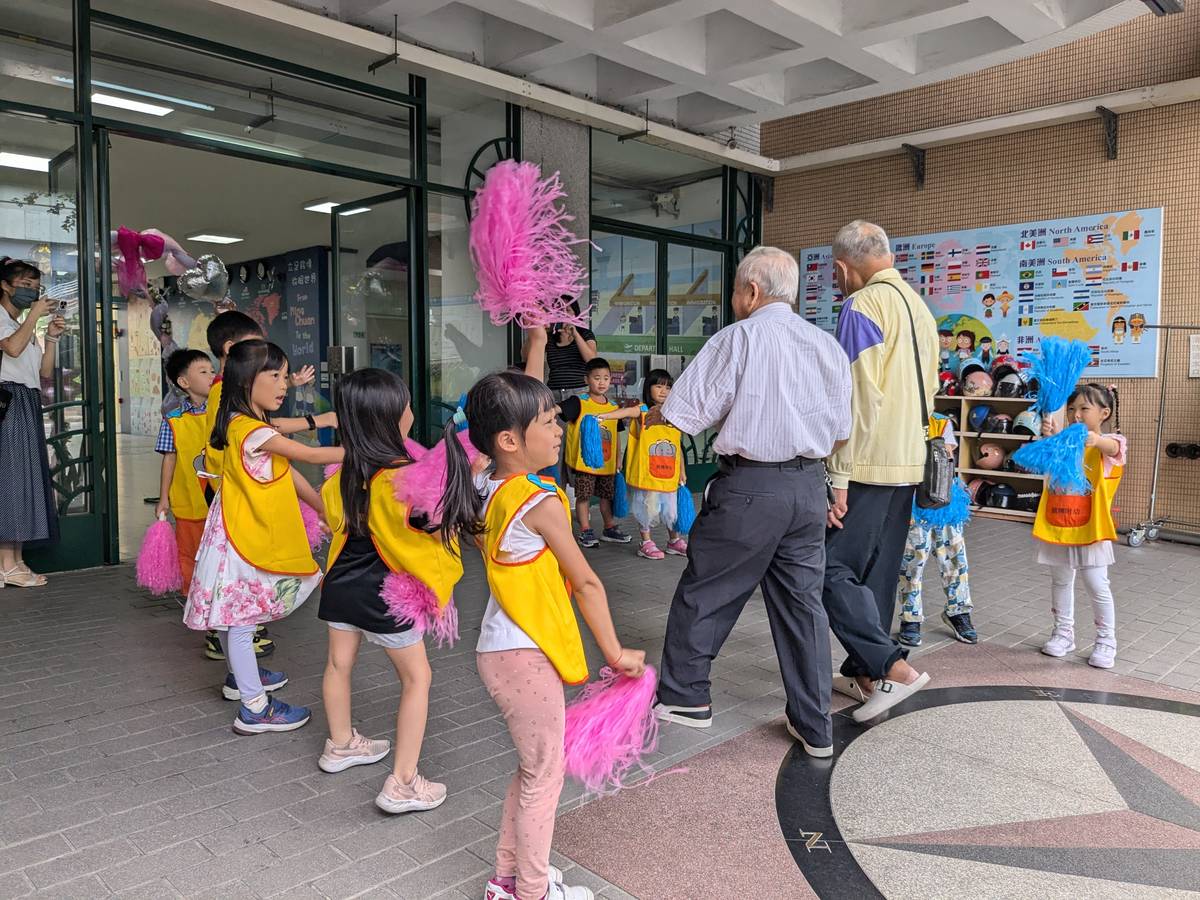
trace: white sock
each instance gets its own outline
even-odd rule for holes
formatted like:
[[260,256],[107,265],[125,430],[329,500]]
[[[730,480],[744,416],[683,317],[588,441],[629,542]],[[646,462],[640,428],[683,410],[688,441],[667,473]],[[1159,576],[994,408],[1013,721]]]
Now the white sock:
[[254,713],[262,713],[267,707],[268,701],[266,691],[249,700],[242,700],[243,704]]

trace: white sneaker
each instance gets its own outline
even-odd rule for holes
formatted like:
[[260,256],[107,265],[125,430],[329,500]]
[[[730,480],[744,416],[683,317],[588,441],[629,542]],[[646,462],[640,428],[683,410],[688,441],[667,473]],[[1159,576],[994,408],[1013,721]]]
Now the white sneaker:
[[583,886],[568,886],[561,884],[551,883],[548,891],[545,900],[595,900],[595,896],[592,890]]
[[799,733],[785,716],[785,724],[788,732],[794,739],[800,743],[808,755],[815,758],[826,758],[831,757],[833,753],[833,749],[832,745],[826,746],[814,746],[809,744]]
[[1073,635],[1073,631],[1061,631],[1056,629],[1050,638],[1040,649],[1043,654],[1053,657],[1060,658],[1076,649]]
[[865,703],[853,711],[852,716],[856,722],[863,723],[875,718],[906,699],[929,683],[930,677],[928,673],[921,673],[913,683],[907,684],[886,679],[876,682],[874,691]]
[[1087,663],[1094,667],[1107,669],[1113,667],[1115,660],[1116,649],[1115,645],[1104,643],[1096,643]]
[[[485,888],[484,900],[515,900],[515,895],[493,880],[490,880]],[[563,872],[551,864],[548,870],[548,893],[557,885],[561,885],[563,881]]]
[[712,726],[712,713],[711,706],[692,707],[674,706],[656,702],[652,708],[653,713],[659,720],[698,729],[706,729]]

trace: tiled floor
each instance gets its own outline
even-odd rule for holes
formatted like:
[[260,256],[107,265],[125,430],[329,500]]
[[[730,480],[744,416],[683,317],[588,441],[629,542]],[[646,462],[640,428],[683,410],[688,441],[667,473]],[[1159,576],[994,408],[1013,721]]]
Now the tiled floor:
[[[5,627],[0,637],[0,897],[44,896],[381,897],[478,897],[490,863],[499,804],[515,761],[504,727],[473,669],[473,634],[485,596],[480,569],[469,555],[467,576],[458,592],[464,639],[454,650],[431,650],[435,680],[422,770],[450,786],[450,800],[435,813],[386,819],[369,802],[385,773],[373,766],[327,777],[314,766],[324,736],[319,694],[326,642],[313,602],[271,629],[280,647],[271,664],[292,676],[283,699],[317,707],[312,725],[292,734],[238,737],[228,727],[234,711],[215,691],[224,669],[202,657],[198,637],[183,630],[175,601],[152,601],[134,587],[129,567],[55,577],[46,590],[0,592]],[[1026,681],[1020,666],[1043,662],[1034,649],[1046,632],[1048,577],[1032,564],[1027,528],[979,520],[968,531],[977,624],[989,647],[967,649],[951,643],[933,614],[922,653],[972,684]],[[1160,545],[1133,551],[1121,547],[1113,574],[1118,605],[1119,673],[1194,691],[1200,683],[1200,553],[1189,547]],[[755,730],[781,713],[782,695],[762,603],[752,600],[714,669],[716,720],[710,732],[663,729],[658,771]],[[624,641],[658,656],[670,597],[681,561],[640,561],[629,548],[605,546],[594,553]],[[397,696],[394,674],[381,653],[364,650],[356,676],[355,720],[362,732],[385,736],[393,727]],[[1086,666],[1091,618],[1081,597],[1078,655],[1057,665],[1063,684],[1100,675]],[[755,739],[762,778],[771,778],[788,744]],[[569,875],[607,897],[627,896],[620,888],[576,866]],[[666,775],[634,793],[668,789],[680,775]],[[931,570],[926,611],[936,613],[939,590]],[[745,896],[735,882],[723,881],[715,897]],[[563,805],[579,806],[579,788],[568,786]],[[574,815],[603,815],[605,800]],[[665,818],[647,823],[661,832],[673,826]],[[670,894],[639,888],[646,899]]]

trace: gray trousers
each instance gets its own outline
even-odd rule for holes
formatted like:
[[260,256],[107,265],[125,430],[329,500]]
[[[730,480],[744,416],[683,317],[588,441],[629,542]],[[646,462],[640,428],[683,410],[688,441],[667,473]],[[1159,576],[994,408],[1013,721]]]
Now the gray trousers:
[[699,515],[689,537],[688,563],[672,599],[659,675],[658,699],[664,704],[692,707],[710,705],[710,667],[754,591],[761,586],[786,693],[786,712],[794,728],[814,747],[832,744],[830,705],[832,667],[827,618],[821,599],[825,560],[824,530],[827,506],[823,469],[820,461],[809,461],[802,467],[725,467],[709,482]]

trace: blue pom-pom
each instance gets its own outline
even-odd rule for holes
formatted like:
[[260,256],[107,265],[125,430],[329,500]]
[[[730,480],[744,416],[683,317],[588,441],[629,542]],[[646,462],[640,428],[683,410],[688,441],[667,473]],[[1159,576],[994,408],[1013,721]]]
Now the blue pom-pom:
[[950,502],[945,506],[934,509],[921,508],[914,500],[912,514],[915,521],[926,527],[939,527],[946,526],[963,527],[970,518],[970,495],[961,480],[956,478],[952,483]]
[[676,491],[677,512],[675,526],[675,530],[684,535],[689,533],[696,519],[696,511],[693,497],[689,487],[681,484]]
[[456,425],[456,431],[460,432],[468,429],[468,423],[465,412],[465,408],[467,403],[467,394],[463,393],[460,397],[453,418]]
[[614,494],[614,498],[612,503],[613,515],[618,518],[626,518],[629,514],[629,508],[627,484],[623,473],[618,472],[615,479]]
[[1050,489],[1058,493],[1082,495],[1091,492],[1091,485],[1084,470],[1083,462],[1088,432],[1087,426],[1077,422],[1056,435],[1027,443],[1016,451],[1011,458],[1015,463],[1028,471],[1047,476]]
[[582,459],[585,466],[592,469],[601,469],[604,465],[603,447],[600,423],[596,417],[591,415],[584,416],[580,425],[580,442]]
[[1031,365],[1026,375],[1027,380],[1036,380],[1038,384],[1038,394],[1032,406],[1037,411],[1043,413],[1055,412],[1064,406],[1079,379],[1091,360],[1091,353],[1086,344],[1078,340],[1068,340],[1058,337],[1046,337],[1041,340],[1039,353],[1020,357]]

